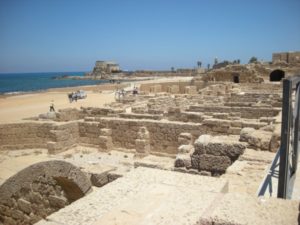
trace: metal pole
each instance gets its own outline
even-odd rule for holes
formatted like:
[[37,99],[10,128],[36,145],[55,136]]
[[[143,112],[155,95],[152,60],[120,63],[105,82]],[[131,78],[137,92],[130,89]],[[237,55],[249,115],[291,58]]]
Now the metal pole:
[[290,142],[289,144],[290,136],[290,121],[291,114],[290,109],[292,98],[291,99],[292,87],[292,83],[289,79],[284,79],[283,82],[283,91],[282,112],[282,119],[281,138],[280,155],[279,174],[278,187],[278,191],[277,196],[280,198],[286,198],[287,196],[287,186],[289,178],[288,175],[289,175],[288,171],[289,167],[289,148]]

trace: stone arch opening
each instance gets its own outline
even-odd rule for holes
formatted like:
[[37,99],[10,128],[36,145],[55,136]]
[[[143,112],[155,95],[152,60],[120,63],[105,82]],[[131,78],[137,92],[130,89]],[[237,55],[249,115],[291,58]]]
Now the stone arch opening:
[[240,74],[238,73],[233,73],[231,74],[232,76],[232,81],[235,83],[240,83]]
[[[33,224],[73,202],[87,194],[91,188],[91,184],[88,176],[75,166],[70,163],[64,161],[54,160],[39,163],[29,166],[8,179],[0,187],[0,223],[7,224]],[[7,216],[9,215],[17,215],[15,216]]]
[[271,82],[280,81],[285,77],[285,72],[283,70],[277,69],[273,71],[270,73],[270,80]]
[[239,78],[239,76],[238,75],[234,75],[233,78],[233,82],[236,83],[240,83]]

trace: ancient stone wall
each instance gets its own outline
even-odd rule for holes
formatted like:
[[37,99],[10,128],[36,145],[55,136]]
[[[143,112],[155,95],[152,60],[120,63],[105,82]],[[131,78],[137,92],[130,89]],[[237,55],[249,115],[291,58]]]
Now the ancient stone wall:
[[64,121],[69,121],[83,119],[85,115],[84,114],[82,110],[79,110],[75,108],[66,108],[68,109],[63,109],[58,111],[60,112],[56,113],[56,117],[55,121],[63,122]]
[[243,153],[246,147],[243,143],[238,142],[238,140],[231,139],[231,138],[226,136],[212,137],[209,135],[203,135],[198,138],[195,142],[194,146],[195,150],[191,156],[191,162],[192,168],[196,169],[200,171],[207,171],[215,175],[223,174],[230,165]]
[[10,225],[25,224],[23,225],[33,224],[49,215],[82,197],[91,189],[91,184],[87,176],[76,167],[69,163],[62,161],[49,161],[35,164],[19,172],[15,175],[11,177],[4,183],[0,187],[0,223]]
[[252,107],[239,107],[219,106],[206,106],[196,105],[194,106],[190,106],[188,110],[186,111],[195,112],[202,112],[223,113],[240,112],[242,118],[257,119],[261,117],[273,117],[279,114],[280,109],[275,108],[271,108],[257,107],[258,108]]
[[29,123],[22,123],[4,124],[0,124],[0,150],[11,149],[15,149],[38,148],[47,148],[47,142],[53,140],[53,134],[49,131],[53,129],[53,124],[49,123],[44,123],[33,122]]
[[99,126],[101,125],[97,122],[79,122],[78,127],[79,125],[79,142],[86,145],[100,145],[100,141],[99,137],[101,134],[101,128],[107,128],[104,126]]
[[[178,137],[180,133],[187,132],[192,134],[194,138],[197,138],[199,135],[207,133],[206,127],[200,124],[164,121],[146,120],[129,119],[113,118],[95,118],[96,122],[92,122],[88,123],[84,122],[79,123],[80,137],[81,142],[88,143],[92,143],[97,145],[99,143],[98,138],[101,132],[99,131],[103,128],[111,129],[112,133],[112,140],[115,148],[116,147],[131,149],[135,149],[136,143],[136,139],[138,139],[138,132],[141,127],[146,127],[149,133],[150,139],[150,153],[159,153],[176,154],[179,143],[178,142]],[[86,135],[83,138],[82,135]]]
[[79,135],[78,124],[77,122],[68,122],[70,123],[66,123],[55,126],[50,130],[52,137],[51,141],[48,141],[47,144],[48,152],[51,154],[58,153],[72,147],[72,146],[76,145],[79,139]]
[[[161,83],[159,84],[155,83],[151,83],[141,84],[140,89],[140,91],[147,92],[168,92],[169,87],[174,86],[172,85],[177,85],[179,89],[179,93],[184,94],[185,92],[185,87],[191,85],[191,82],[164,82],[166,83]],[[160,88],[157,88],[156,91],[152,91],[155,90],[154,86],[157,86],[158,84]]]

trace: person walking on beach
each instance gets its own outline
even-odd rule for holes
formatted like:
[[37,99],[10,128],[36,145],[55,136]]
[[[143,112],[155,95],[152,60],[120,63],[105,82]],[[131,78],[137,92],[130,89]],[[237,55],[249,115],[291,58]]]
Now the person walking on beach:
[[50,112],[55,112],[54,104],[52,100],[51,102],[50,107]]

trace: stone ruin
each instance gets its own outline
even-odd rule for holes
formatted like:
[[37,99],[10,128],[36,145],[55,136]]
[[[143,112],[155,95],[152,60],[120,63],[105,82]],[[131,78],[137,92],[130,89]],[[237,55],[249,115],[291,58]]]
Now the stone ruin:
[[[102,108],[95,108],[67,109],[59,111],[53,118],[36,118],[23,123],[5,124],[0,125],[0,150],[31,149],[40,148],[47,149],[49,154],[57,154],[65,151],[75,146],[87,146],[97,148],[99,152],[109,152],[114,149],[133,153],[137,160],[147,159],[152,156],[167,157],[173,161],[173,166],[169,170],[201,175],[218,177],[226,176],[227,172],[243,159],[250,152],[267,152],[272,153],[278,150],[280,139],[280,123],[278,119],[281,109],[281,84],[277,83],[235,83],[200,81],[196,78],[190,83],[152,84],[141,87],[140,94],[136,96],[128,96],[134,100],[110,104]],[[68,194],[60,192],[57,196],[56,186],[60,180],[56,177],[66,177],[70,175],[46,175],[38,174],[34,180],[28,182],[29,187],[23,187],[18,191],[14,191],[9,196],[14,196],[12,202],[4,202],[1,206],[0,221],[7,221],[9,216],[18,221],[28,221],[23,224],[31,224],[62,207],[71,203],[76,198],[68,198]],[[38,214],[36,199],[31,199],[31,194],[40,196],[44,193],[35,193],[32,184],[40,185],[49,181],[51,191],[45,198],[48,203],[41,203],[46,207]],[[107,177],[93,175],[91,181],[83,179],[87,184],[92,183],[102,187],[102,181],[109,182]],[[135,164],[152,167],[157,167],[148,162]],[[4,190],[12,181],[9,180],[0,187]],[[81,196],[87,193],[89,186],[85,186]],[[7,196],[1,193],[0,204]]]

